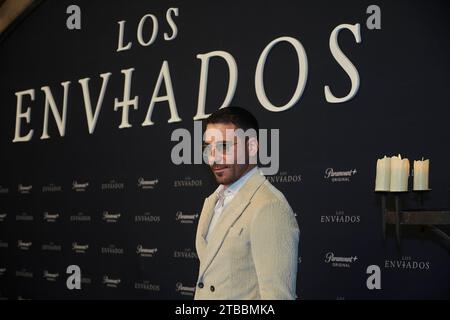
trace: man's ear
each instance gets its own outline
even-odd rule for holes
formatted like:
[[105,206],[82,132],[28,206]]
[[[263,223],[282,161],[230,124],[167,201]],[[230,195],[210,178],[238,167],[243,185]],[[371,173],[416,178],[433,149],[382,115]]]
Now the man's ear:
[[247,144],[248,144],[249,155],[250,159],[252,157],[256,157],[258,153],[259,148],[259,144],[257,138],[255,137],[249,137]]

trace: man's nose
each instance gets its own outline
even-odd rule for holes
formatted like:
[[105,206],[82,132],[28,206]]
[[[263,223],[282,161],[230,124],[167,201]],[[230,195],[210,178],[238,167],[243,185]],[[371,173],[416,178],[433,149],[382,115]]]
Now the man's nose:
[[208,156],[208,161],[209,165],[218,164],[222,164],[223,160],[222,154],[219,152],[217,152],[213,147],[209,155]]

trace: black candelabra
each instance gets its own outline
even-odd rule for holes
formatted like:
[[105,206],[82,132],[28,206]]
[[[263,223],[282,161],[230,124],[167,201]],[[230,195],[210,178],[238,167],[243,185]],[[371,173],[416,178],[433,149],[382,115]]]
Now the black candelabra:
[[[401,239],[401,230],[402,226],[412,225],[421,226],[429,230],[444,242],[442,243],[450,250],[450,237],[440,228],[443,226],[450,225],[450,212],[448,209],[440,210],[433,210],[424,207],[424,197],[426,193],[431,192],[431,190],[423,190],[415,191],[375,191],[381,195],[381,215],[383,239],[386,240],[386,225],[395,225],[395,232],[397,244],[400,247]],[[402,199],[410,192],[414,192],[417,196],[416,198],[419,204],[419,209],[402,209]],[[394,202],[394,208],[390,208],[387,201],[393,198]]]

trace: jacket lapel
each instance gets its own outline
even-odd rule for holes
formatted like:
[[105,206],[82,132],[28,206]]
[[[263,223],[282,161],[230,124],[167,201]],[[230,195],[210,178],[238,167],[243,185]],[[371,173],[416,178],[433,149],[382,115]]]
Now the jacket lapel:
[[199,256],[199,258],[203,257],[206,247],[206,236],[210,222],[214,213],[215,204],[217,200],[217,195],[215,191],[213,194],[206,198],[203,207],[199,220],[196,237],[196,241],[197,253]]
[[200,266],[199,276],[203,276],[203,274],[217,254],[230,228],[239,217],[248,205],[252,197],[257,190],[266,179],[259,170],[251,176],[238,192],[230,203],[224,210],[215,227],[212,234],[209,239],[210,240],[207,244],[205,240],[207,230],[214,211],[215,201],[207,206],[206,216],[202,224],[202,239],[204,247],[204,257],[202,253],[203,260]]

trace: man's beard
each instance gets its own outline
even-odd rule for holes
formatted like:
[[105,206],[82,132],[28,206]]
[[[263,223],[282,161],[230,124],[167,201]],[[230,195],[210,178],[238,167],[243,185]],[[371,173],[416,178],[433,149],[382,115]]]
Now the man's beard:
[[223,165],[215,164],[210,167],[215,177],[217,183],[227,185],[233,182],[233,177],[231,169],[233,169],[229,166],[227,165]]

